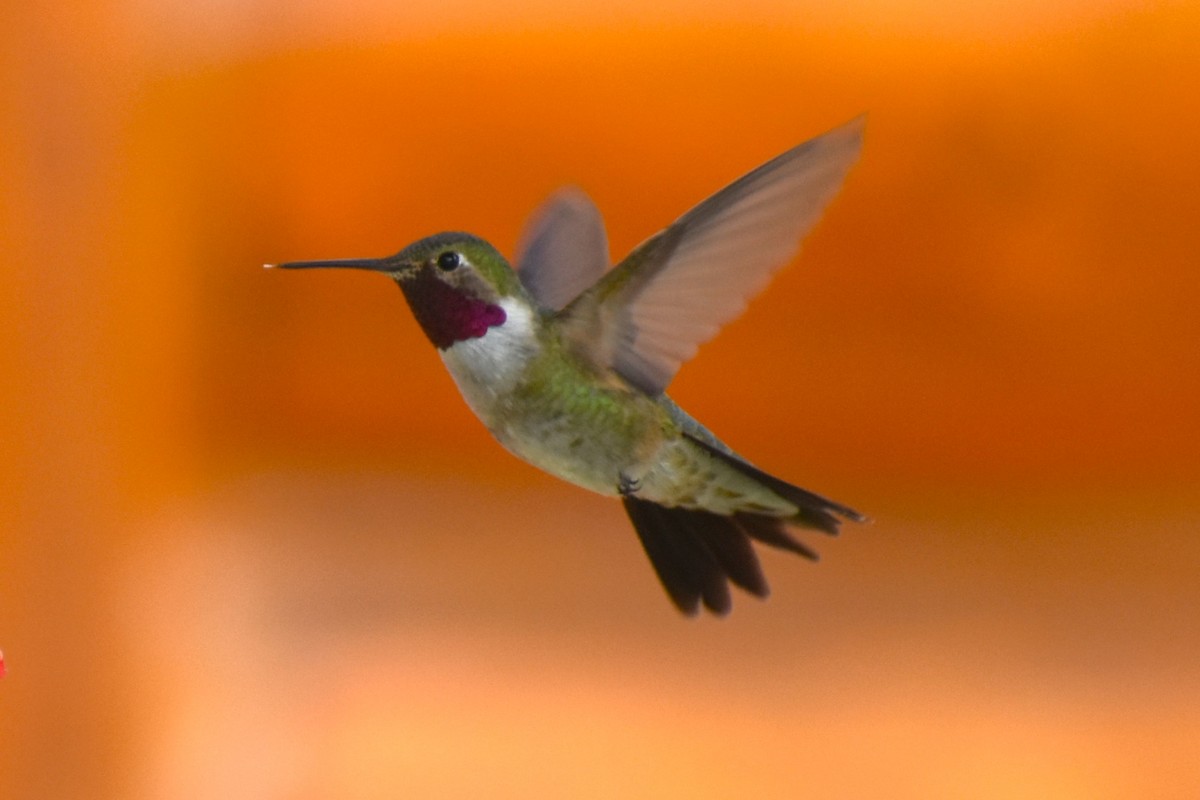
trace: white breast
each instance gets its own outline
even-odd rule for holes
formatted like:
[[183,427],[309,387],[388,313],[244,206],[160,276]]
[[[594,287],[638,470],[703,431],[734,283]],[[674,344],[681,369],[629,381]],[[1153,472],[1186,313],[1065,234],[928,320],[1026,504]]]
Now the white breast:
[[503,324],[490,328],[484,336],[457,342],[439,353],[471,409],[487,424],[497,400],[512,389],[523,373],[528,362],[536,353],[535,312],[528,306],[513,298],[502,298],[499,303],[505,312],[506,320]]

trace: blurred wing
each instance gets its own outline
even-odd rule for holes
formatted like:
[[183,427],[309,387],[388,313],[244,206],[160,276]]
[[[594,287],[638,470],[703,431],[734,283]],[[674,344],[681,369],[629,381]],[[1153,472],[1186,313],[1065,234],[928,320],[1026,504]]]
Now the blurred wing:
[[609,265],[608,245],[603,220],[599,211],[587,195],[576,189],[563,189],[553,195],[536,210],[527,223],[518,250],[518,272],[521,282],[541,306],[557,312],[599,280]]
[[750,298],[764,288],[771,276],[794,256],[804,235],[813,227],[860,153],[864,121],[862,117],[798,146],[759,167],[707,199],[639,247],[595,287],[563,312],[570,337],[596,362],[612,368],[637,387],[652,395],[663,391],[678,370],[722,325],[741,314]]

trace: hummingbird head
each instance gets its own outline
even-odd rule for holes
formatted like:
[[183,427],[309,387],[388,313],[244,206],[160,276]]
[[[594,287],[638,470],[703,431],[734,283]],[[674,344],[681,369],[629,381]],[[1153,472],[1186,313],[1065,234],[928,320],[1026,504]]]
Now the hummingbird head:
[[466,233],[451,232],[438,234],[415,242],[394,255],[377,259],[354,259],[281,263],[279,268],[352,268],[386,273],[397,282],[417,320],[432,343],[444,351],[457,342],[484,336],[490,328],[503,325],[508,317],[501,300],[518,297],[528,303],[518,277],[501,254],[486,241]]

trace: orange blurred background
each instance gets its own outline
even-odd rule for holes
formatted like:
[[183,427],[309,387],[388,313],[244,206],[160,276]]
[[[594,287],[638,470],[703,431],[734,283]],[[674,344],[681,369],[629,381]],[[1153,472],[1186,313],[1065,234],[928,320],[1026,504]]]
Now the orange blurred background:
[[[0,683],[0,796],[7,798],[759,797],[1200,797],[1200,363],[1200,46],[1200,6],[1123,0],[960,5],[936,0],[838,5],[747,0],[733,8],[670,1],[648,16],[634,3],[489,3],[193,4],[126,1],[77,8],[12,4],[3,13],[0,221],[5,257],[0,356],[0,644],[10,673]],[[671,609],[618,505],[554,481],[506,455],[471,416],[393,287],[377,275],[262,272],[264,261],[385,254],[438,229],[472,230],[511,254],[526,214],[556,186],[581,185],[605,212],[615,257],[748,168],[866,110],[866,154],[797,262],[678,377],[671,394],[745,455],[780,475],[873,514],[876,523],[822,543],[820,567],[765,553],[775,595],[766,605],[741,596],[730,619],[685,621]]]

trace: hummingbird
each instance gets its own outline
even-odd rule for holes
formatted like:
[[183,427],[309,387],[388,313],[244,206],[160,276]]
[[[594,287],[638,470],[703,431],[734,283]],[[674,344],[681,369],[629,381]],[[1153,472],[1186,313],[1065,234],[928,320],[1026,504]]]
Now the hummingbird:
[[860,117],[785,152],[734,181],[643,242],[611,270],[604,222],[593,202],[577,189],[561,190],[544,203],[525,226],[515,271],[495,247],[469,233],[445,232],[424,238],[387,257],[293,262],[267,266],[287,269],[349,268],[383,273],[396,282],[427,339],[436,349],[470,409],[509,452],[552,475],[621,502],[666,593],[681,613],[694,617],[702,606],[720,617],[732,610],[730,583],[762,599],[770,593],[752,541],[817,560],[817,554],[789,529],[811,529],[835,536],[842,521],[866,522],[861,513],[774,476],[751,464],[673,402],[665,391],[677,371],[792,259],[860,154],[864,120]]

